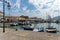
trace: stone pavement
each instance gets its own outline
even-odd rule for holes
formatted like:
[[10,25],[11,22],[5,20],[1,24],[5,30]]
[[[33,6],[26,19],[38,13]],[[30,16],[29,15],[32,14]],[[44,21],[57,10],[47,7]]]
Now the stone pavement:
[[43,32],[38,32],[26,31],[20,30],[16,31],[13,29],[6,28],[6,32],[4,33],[2,32],[2,28],[0,28],[0,40],[60,40],[60,35],[47,33]]

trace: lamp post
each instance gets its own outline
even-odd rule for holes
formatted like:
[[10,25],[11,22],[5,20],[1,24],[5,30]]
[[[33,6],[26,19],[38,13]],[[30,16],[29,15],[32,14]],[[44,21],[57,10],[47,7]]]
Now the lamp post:
[[8,1],[8,5],[7,6],[10,11],[11,6],[9,2]]
[[[5,33],[5,0],[3,0],[3,33]],[[10,8],[10,4],[9,2],[7,6],[8,8],[9,10]]]
[[5,0],[3,0],[3,34],[5,31],[5,2],[4,4]]

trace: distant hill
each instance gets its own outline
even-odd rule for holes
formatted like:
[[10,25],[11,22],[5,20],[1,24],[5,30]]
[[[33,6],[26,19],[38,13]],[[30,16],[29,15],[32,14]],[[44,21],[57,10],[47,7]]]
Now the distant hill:
[[52,20],[59,20],[60,18],[60,16],[55,16],[57,17],[52,18]]

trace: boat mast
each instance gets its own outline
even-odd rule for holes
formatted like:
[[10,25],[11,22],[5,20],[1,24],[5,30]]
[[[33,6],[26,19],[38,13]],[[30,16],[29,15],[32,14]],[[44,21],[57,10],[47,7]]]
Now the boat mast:
[[48,28],[50,28],[51,22],[51,17],[46,11],[47,18]]

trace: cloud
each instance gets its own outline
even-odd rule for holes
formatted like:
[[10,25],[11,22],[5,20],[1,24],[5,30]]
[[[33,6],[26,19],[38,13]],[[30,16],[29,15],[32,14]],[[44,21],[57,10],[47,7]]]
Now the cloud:
[[[15,14],[13,15],[25,15],[32,16],[33,18],[33,16],[45,18],[46,20],[47,15],[50,15],[52,17],[58,16],[58,14],[60,11],[60,0],[29,0],[29,5],[25,4],[23,8],[22,6],[22,11],[20,8],[20,4],[21,2],[20,1],[22,0],[15,0],[17,1],[13,4],[14,3],[10,1],[12,0],[5,0],[9,2],[10,2],[12,9]],[[34,8],[33,7],[33,6],[37,9],[32,10],[31,8]],[[20,13],[19,14],[20,9],[21,11],[22,12],[24,13]],[[31,10],[28,9],[28,5],[29,7]],[[30,4],[34,5],[31,7],[31,5]],[[0,9],[2,8],[1,6]],[[25,0],[24,1],[25,3]],[[0,3],[1,3],[1,2],[0,1]],[[60,15],[60,14],[59,13],[59,15]]]
[[54,5],[60,5],[60,0],[56,0],[54,3]]
[[0,6],[0,11],[3,11],[3,6]]
[[0,11],[3,11],[3,4],[1,3],[4,3],[0,1]]
[[48,5],[52,3],[50,2],[54,2],[54,0],[37,0],[39,1],[35,0],[29,0],[29,3],[31,3],[38,9],[44,7],[42,6],[48,3],[50,3],[47,5],[50,6]]
[[25,6],[21,9],[23,9],[23,11],[27,10],[27,7]]
[[0,5],[2,3],[0,0]]
[[[38,1],[37,0],[29,0],[29,3],[33,4],[36,7],[36,10],[37,10],[41,12],[39,14],[36,14],[37,15],[37,17],[39,16],[39,17],[46,18],[47,15],[50,15],[52,18],[56,16],[60,16],[60,14],[59,14],[60,11],[59,12],[54,10],[60,10],[60,0],[38,0]],[[46,13],[47,12],[47,14]],[[59,15],[58,14],[59,14]]]
[[15,2],[12,0],[7,0],[5,1],[9,2],[12,8],[17,7],[19,10],[20,6],[20,0],[14,0],[17,2]]
[[16,0],[15,6],[18,8],[20,8],[20,0]]

